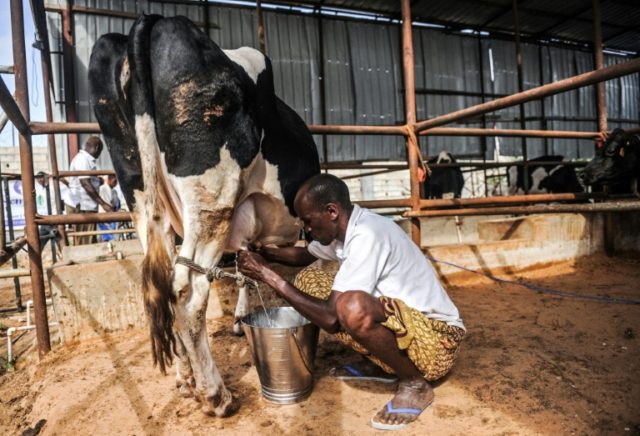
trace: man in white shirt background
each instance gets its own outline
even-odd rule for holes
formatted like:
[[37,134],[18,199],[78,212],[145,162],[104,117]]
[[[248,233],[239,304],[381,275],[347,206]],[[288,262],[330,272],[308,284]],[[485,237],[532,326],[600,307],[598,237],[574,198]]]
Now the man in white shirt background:
[[[112,206],[112,210],[116,211],[120,210],[120,200],[116,189],[115,188],[118,184],[117,177],[111,173],[110,175],[106,176],[104,182],[100,185],[99,192],[100,198]],[[115,230],[118,225],[114,222],[108,222],[104,223],[98,223],[98,230]],[[101,241],[108,241],[116,239],[113,234],[102,234],[98,239]],[[99,205],[99,212],[106,212],[102,205]]]
[[[69,178],[69,190],[67,198],[65,200],[65,209],[68,214],[75,213],[93,213],[98,212],[98,204],[107,212],[113,211],[112,206],[103,200],[99,195],[100,179],[98,176],[81,175],[83,176],[73,176]],[[69,171],[89,171],[97,169],[96,160],[100,155],[104,145],[98,136],[90,136],[85,143],[83,149],[75,156],[71,162]],[[89,224],[79,224],[75,226],[75,231],[94,231],[97,226],[93,223]],[[94,242],[95,236],[83,236],[76,239],[79,244],[88,244]]]
[[[333,375],[342,380],[355,379],[398,383],[396,394],[370,421],[375,429],[397,430],[416,420],[433,400],[434,394],[429,382],[443,377],[452,367],[465,331],[459,312],[439,282],[432,266],[421,251],[394,222],[351,203],[347,185],[337,177],[327,174],[319,174],[306,181],[297,193],[294,207],[304,226],[304,231],[315,240],[307,247],[260,248],[257,252],[241,252],[237,260],[240,271],[269,285],[305,317],[366,357],[362,362],[337,368]],[[311,265],[300,272],[292,286],[267,265],[264,259],[291,265],[309,265],[317,259],[339,262],[340,266],[334,277],[321,268]]]

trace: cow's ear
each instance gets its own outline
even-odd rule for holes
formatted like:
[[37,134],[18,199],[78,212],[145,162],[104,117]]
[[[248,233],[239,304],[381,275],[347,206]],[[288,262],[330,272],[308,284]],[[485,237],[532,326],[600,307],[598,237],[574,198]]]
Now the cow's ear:
[[620,157],[624,157],[625,153],[625,148],[623,147],[621,147],[619,153]]

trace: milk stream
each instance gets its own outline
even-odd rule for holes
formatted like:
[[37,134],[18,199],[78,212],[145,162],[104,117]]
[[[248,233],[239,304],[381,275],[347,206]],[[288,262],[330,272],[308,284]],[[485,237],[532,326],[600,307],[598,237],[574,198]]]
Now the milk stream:
[[266,309],[266,307],[260,291],[259,285],[257,285],[256,288],[263,310],[267,320],[267,327],[272,328],[273,326],[273,322],[270,317]]

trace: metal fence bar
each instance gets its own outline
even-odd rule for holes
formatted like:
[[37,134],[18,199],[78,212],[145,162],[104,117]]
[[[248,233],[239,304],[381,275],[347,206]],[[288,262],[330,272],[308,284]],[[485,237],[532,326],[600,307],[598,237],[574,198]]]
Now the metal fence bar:
[[125,229],[103,230],[89,231],[67,232],[68,236],[74,237],[85,236],[104,235],[109,234],[123,234],[136,233],[135,227],[130,229]]
[[550,205],[516,206],[476,208],[460,209],[434,210],[408,211],[403,213],[403,217],[441,217],[445,216],[498,215],[529,214],[564,213],[582,213],[605,212],[619,212],[640,211],[640,201],[635,201],[631,202],[613,202],[589,204],[572,204]]
[[22,180],[25,217],[25,231],[28,242],[28,249],[31,278],[32,298],[34,302],[34,310],[38,351],[41,357],[50,351],[51,347],[45,295],[41,248],[40,246],[38,229],[35,219],[36,214],[35,191],[33,172],[33,161],[31,135],[28,125],[30,115],[24,29],[23,0],[11,0],[11,24],[13,48],[13,55],[15,70],[16,102],[27,125],[26,129],[20,133],[19,141],[21,173],[30,175]]
[[418,122],[413,126],[416,132],[430,128],[444,125],[470,117],[516,105],[585,86],[591,85],[595,83],[638,72],[640,71],[640,57],[624,63],[614,65],[598,70],[585,73],[547,84],[502,98],[494,100],[430,119]]
[[[14,280],[18,280],[18,277],[26,277],[30,276],[31,273],[29,269],[13,269],[9,270],[0,270],[0,279],[9,278],[14,278]],[[22,311],[22,308],[18,308],[19,311]]]
[[603,199],[608,198],[605,194],[575,193],[562,193],[560,194],[536,194],[522,195],[469,198],[439,199],[425,199],[421,200],[420,205],[421,209],[445,207],[478,206],[476,205],[497,205],[506,204],[529,203],[550,202],[563,201],[584,201],[590,199]]
[[70,224],[102,223],[107,222],[126,222],[131,221],[131,214],[128,212],[108,212],[104,213],[76,213],[64,215],[38,216],[35,219],[37,224],[51,225]]
[[7,87],[2,78],[0,76],[0,105],[8,118],[20,134],[25,134],[29,132],[29,123],[25,118],[13,97]]
[[[13,216],[11,206],[9,185],[7,177],[2,177],[2,181],[4,193],[5,208],[7,220],[6,224],[8,232],[9,240],[13,241],[15,240],[15,236],[13,224]],[[14,281],[14,288],[16,300],[16,307],[18,311],[22,311],[23,309],[21,297],[21,287],[19,279],[15,276]],[[16,256],[12,256],[12,267],[15,271],[18,267]],[[4,233],[5,229],[2,230]]]

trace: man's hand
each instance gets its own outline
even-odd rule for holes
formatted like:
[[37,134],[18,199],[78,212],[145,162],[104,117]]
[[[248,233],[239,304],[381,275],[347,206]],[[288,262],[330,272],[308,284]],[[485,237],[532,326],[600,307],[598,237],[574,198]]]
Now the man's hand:
[[306,248],[293,246],[279,247],[271,245],[252,245],[249,249],[260,254],[265,259],[271,262],[275,262],[291,266],[306,266],[317,260],[314,256],[310,254]]
[[105,212],[113,212],[114,210],[113,206],[106,202],[102,201],[101,205]]
[[274,261],[278,261],[278,255],[281,250],[279,247],[270,245],[263,245],[257,246],[250,247],[251,250],[261,255],[265,260]]
[[269,269],[264,258],[258,253],[247,251],[240,251],[237,258],[237,265],[240,272],[245,275],[256,280],[263,280],[265,269]]

